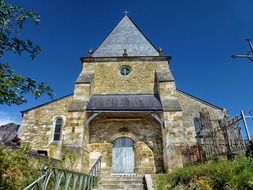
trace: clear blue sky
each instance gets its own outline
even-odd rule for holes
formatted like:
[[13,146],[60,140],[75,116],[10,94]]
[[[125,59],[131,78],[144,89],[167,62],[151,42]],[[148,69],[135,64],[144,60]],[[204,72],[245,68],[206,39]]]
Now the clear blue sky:
[[[39,26],[35,26],[28,23],[23,30],[22,36],[30,39],[41,46],[43,52],[33,61],[27,56],[12,55],[4,57],[4,61],[11,64],[17,73],[35,78],[48,84],[55,90],[56,98],[72,93],[75,81],[81,70],[81,63],[79,58],[86,55],[89,48],[96,49],[108,34],[122,18],[124,10],[129,10],[129,15],[155,46],[164,48],[165,55],[173,56],[170,66],[176,80],[177,88],[221,107],[228,108],[230,115],[236,115],[242,108],[246,111],[253,110],[253,87],[253,63],[247,60],[235,59],[230,58],[233,53],[245,53],[250,49],[244,38],[253,38],[253,0],[240,1],[236,0],[169,0],[127,0],[123,1],[115,0],[76,0],[72,1],[62,0],[31,0],[15,1],[7,1],[37,11],[41,17],[41,22]],[[36,100],[28,95],[28,103],[18,106],[0,106],[0,120],[10,120],[20,122],[21,118],[21,111],[51,100],[45,96]]]

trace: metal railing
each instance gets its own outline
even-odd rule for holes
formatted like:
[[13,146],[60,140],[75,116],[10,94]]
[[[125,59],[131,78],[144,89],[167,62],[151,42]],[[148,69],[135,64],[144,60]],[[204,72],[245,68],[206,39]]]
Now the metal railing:
[[[204,163],[210,160],[224,159],[226,157],[231,160],[235,158],[236,156],[245,154],[246,149],[247,145],[244,141],[243,136],[243,132],[241,128],[240,121],[243,120],[246,133],[247,133],[247,139],[249,140],[251,139],[249,135],[248,129],[245,117],[243,110],[240,116],[236,116],[232,118],[227,116],[220,120],[211,120],[209,114],[205,113],[200,114],[201,125],[196,136],[196,145],[189,146],[185,146],[182,150],[182,156],[184,165],[192,164],[197,163]],[[217,125],[212,125],[212,121],[215,124]],[[252,117],[251,116],[246,117]]]
[[78,190],[88,190],[92,189],[95,185],[97,181],[101,171],[101,158],[103,157],[99,157],[97,161],[95,163],[91,168],[88,174],[81,173],[63,169],[55,168],[47,168],[43,169],[44,174],[32,183],[23,189],[24,190],[35,190],[33,189],[41,190],[45,190],[52,189],[57,190],[62,189],[69,190],[67,189]]

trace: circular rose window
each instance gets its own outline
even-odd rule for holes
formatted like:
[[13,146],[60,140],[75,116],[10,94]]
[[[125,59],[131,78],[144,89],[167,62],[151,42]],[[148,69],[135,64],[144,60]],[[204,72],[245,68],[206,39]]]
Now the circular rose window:
[[125,76],[129,75],[130,71],[130,67],[126,66],[124,66],[120,68],[120,74],[124,76]]

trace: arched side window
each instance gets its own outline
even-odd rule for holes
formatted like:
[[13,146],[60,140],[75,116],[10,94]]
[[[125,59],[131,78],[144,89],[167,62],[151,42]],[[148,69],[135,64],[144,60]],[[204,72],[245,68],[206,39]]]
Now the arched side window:
[[200,118],[194,118],[194,124],[195,130],[197,137],[200,133],[202,128],[201,126],[201,122]]
[[61,132],[62,128],[63,120],[62,118],[57,118],[55,124],[54,136],[53,140],[55,141],[59,141],[61,136]]

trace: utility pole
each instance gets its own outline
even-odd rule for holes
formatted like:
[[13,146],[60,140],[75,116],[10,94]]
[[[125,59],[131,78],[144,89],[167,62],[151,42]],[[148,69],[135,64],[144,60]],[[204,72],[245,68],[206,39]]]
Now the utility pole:
[[241,114],[243,121],[246,133],[248,140],[249,141],[251,141],[251,138],[249,130],[247,124],[246,118],[252,118],[253,120],[253,115],[249,115],[247,116],[245,115],[243,110],[242,109]]
[[248,53],[244,54],[236,54],[232,55],[232,58],[235,58],[233,59],[238,58],[245,58],[251,61],[252,63],[253,61],[253,44],[250,39],[246,39],[247,43],[248,42],[250,49],[250,51]]

